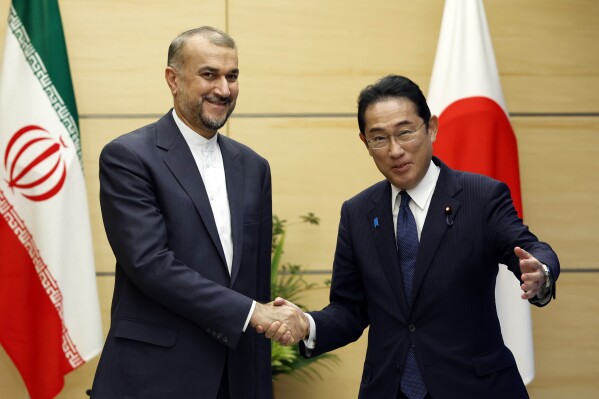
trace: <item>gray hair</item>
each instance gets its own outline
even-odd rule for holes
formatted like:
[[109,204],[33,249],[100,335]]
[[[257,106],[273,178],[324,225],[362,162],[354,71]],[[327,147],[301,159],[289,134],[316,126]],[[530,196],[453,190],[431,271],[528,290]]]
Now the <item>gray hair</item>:
[[234,39],[224,32],[215,28],[208,26],[203,26],[198,28],[192,29],[179,34],[171,43],[168,50],[168,54],[167,65],[176,69],[181,68],[181,51],[187,41],[192,37],[197,36],[201,36],[207,39],[212,44],[229,48],[236,50],[236,45]]

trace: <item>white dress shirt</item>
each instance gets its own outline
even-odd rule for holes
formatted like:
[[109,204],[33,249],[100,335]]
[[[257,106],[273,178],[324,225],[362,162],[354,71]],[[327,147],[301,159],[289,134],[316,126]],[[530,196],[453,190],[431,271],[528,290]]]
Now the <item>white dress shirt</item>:
[[[172,114],[175,122],[182,134],[191,151],[205,186],[208,196],[223,250],[229,275],[231,274],[233,255],[233,249],[232,234],[230,210],[226,185],[226,180],[224,166],[222,156],[218,142],[218,132],[211,139],[207,139],[195,132],[184,123],[173,109]],[[254,300],[243,329],[245,331],[250,320],[256,304]]]

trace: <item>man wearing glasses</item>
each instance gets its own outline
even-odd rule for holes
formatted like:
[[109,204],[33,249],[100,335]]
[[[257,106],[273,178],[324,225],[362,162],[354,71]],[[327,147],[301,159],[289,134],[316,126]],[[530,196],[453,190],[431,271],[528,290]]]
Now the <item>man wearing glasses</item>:
[[[520,282],[522,298],[537,306],[545,306],[555,295],[555,282],[559,274],[559,261],[550,246],[538,240],[517,215],[507,185],[485,176],[453,170],[432,154],[439,120],[431,114],[424,95],[416,84],[405,77],[391,75],[362,90],[358,100],[359,135],[385,180],[368,188],[343,204],[334,263],[329,305],[322,310],[307,314],[304,327],[306,339],[299,345],[304,356],[315,356],[340,347],[358,339],[366,327],[370,326],[368,345],[359,392],[359,398],[457,398],[514,399],[529,398],[511,352],[504,344],[495,305],[495,283],[500,263],[508,266]],[[267,336],[285,342],[285,335],[277,333],[275,322],[266,332]],[[290,303],[279,298],[275,304]]]

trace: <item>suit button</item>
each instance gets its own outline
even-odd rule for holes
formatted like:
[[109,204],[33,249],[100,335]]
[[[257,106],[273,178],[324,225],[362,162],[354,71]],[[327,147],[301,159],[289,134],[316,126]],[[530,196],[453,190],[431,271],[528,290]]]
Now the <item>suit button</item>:
[[217,332],[216,331],[212,331],[212,336],[215,337],[217,336]]
[[216,337],[217,337],[217,338],[219,341],[222,337],[223,336],[222,333],[218,333]]
[[228,338],[226,337],[225,336],[222,340],[222,342],[226,344],[227,342],[228,344]]
[[213,331],[209,328],[208,328],[205,330],[209,333],[210,333]]
[[410,332],[414,332],[416,331],[416,327],[412,324],[411,323],[408,327],[408,328]]

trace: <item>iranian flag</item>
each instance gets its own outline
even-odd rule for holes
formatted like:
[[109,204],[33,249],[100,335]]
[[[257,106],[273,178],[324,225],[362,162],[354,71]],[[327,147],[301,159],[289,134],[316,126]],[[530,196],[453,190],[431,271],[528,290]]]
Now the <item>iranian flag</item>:
[[[439,116],[439,131],[434,147],[434,153],[452,168],[484,174],[506,183],[509,187],[518,214],[522,218],[522,207],[517,146],[516,138],[508,117],[508,113],[503,96],[482,0],[446,0],[437,51],[428,96],[428,102],[432,113]],[[521,292],[518,282],[504,265],[500,265],[496,288],[496,302],[504,340],[515,356],[521,376],[527,385],[534,379],[534,364],[530,304],[520,298]]]
[[99,353],[103,344],[86,193],[82,168],[78,121],[59,9],[56,0],[13,0],[10,10],[0,78],[0,343],[17,368],[32,399],[54,398],[62,389],[65,375]]

